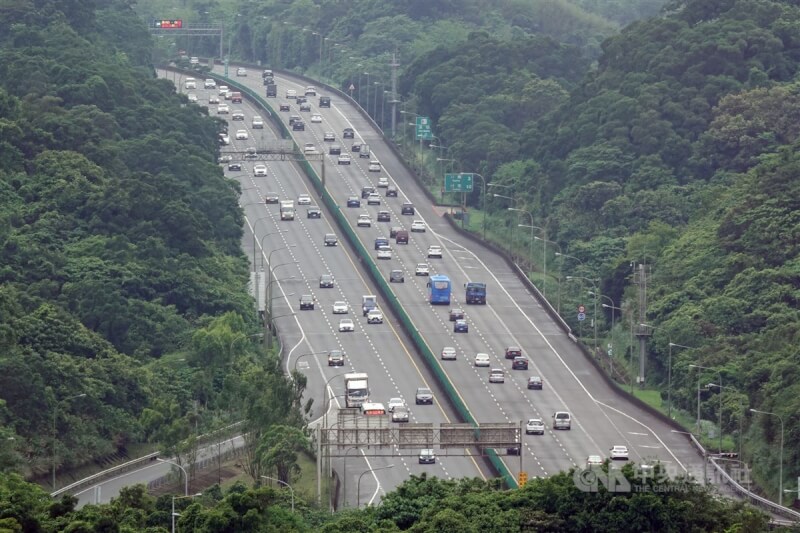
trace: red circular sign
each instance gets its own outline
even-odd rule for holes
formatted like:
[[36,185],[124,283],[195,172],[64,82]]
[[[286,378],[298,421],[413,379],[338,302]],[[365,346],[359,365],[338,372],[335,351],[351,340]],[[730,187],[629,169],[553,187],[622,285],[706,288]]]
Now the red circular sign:
[[578,308],[578,312],[581,313],[585,313],[585,306],[583,305],[579,305]]

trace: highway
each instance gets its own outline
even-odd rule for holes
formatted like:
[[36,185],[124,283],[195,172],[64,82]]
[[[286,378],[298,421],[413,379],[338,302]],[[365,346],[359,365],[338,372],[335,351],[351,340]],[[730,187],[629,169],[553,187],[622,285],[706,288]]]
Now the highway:
[[[335,247],[323,246],[324,234],[339,232],[331,226],[329,214],[322,205],[323,216],[319,219],[306,218],[306,206],[296,204],[300,194],[310,194],[313,205],[320,205],[296,163],[289,161],[248,161],[242,161],[242,171],[231,171],[223,164],[225,175],[242,183],[241,203],[247,218],[243,246],[245,253],[252,258],[254,229],[257,243],[256,268],[272,264],[274,282],[272,286],[273,312],[279,332],[287,374],[296,367],[308,377],[306,396],[315,398],[312,419],[321,417],[327,382],[330,393],[330,404],[335,408],[343,405],[344,382],[341,376],[346,372],[368,372],[373,401],[387,402],[390,397],[403,397],[410,406],[411,422],[439,422],[456,421],[446,405],[437,402],[432,406],[414,406],[414,394],[418,386],[435,386],[430,374],[411,352],[409,340],[388,319],[382,324],[368,325],[360,313],[361,295],[377,294],[352,253],[342,241]],[[428,473],[442,478],[483,476],[485,467],[466,457],[440,456],[435,465],[419,465],[415,456],[372,457],[364,453],[357,459],[359,450],[348,450],[347,479],[347,504],[374,502],[413,474]],[[220,151],[242,154],[248,147],[278,140],[268,123],[264,129],[252,129],[252,116],[267,116],[245,100],[242,105],[228,103],[231,112],[244,111],[244,121],[231,121],[230,115],[216,115],[217,105],[208,105],[208,98],[219,91],[203,89],[202,79],[198,79],[197,89],[188,91],[197,95],[199,104],[209,106],[211,115],[228,119],[231,144]],[[279,204],[264,204],[269,192],[277,193],[281,200],[295,200],[296,218],[292,221],[280,221]],[[355,322],[355,332],[338,332],[340,315],[332,315],[333,301],[346,301],[352,311],[346,316]],[[344,367],[328,367],[326,354],[332,349],[342,350],[346,354]],[[311,293],[315,300],[315,310],[299,310],[299,297]],[[309,123],[302,143],[311,140],[322,147],[321,137]],[[336,285],[330,289],[319,288],[319,276],[332,273]],[[259,163],[267,166],[267,176],[254,176],[253,167]],[[333,459],[333,465],[341,475],[344,470],[343,459]],[[248,140],[235,139],[237,130],[246,130]],[[260,84],[259,72],[252,72],[249,81]],[[336,422],[335,409],[328,416],[329,427]],[[362,472],[392,466],[361,477]],[[333,180],[336,168],[334,164],[327,169]],[[355,494],[360,476],[361,495]],[[419,450],[405,450],[415,455]]]
[[[344,127],[354,127],[357,141],[367,143],[384,168],[380,173],[367,172],[368,161],[353,154],[352,165],[336,165],[336,156],[327,157],[327,188],[337,200],[366,248],[371,251],[375,237],[388,236],[388,227],[399,223],[408,230],[412,219],[424,220],[428,228],[425,233],[412,233],[408,246],[392,244],[393,259],[377,263],[388,278],[389,270],[399,267],[405,271],[405,283],[391,285],[434,354],[447,345],[457,348],[457,361],[438,361],[478,422],[519,422],[535,416],[544,420],[548,428],[544,436],[524,436],[523,469],[531,476],[546,476],[573,466],[584,466],[588,455],[608,456],[612,445],[627,445],[632,462],[660,460],[672,475],[688,473],[702,479],[703,461],[682,435],[673,433],[671,427],[625,400],[624,396],[611,389],[561,329],[557,327],[500,256],[462,237],[452,229],[423,193],[404,166],[383,143],[381,135],[351,104],[332,94],[332,108],[319,110],[317,98],[309,98],[313,112],[301,113],[292,101],[290,113],[278,113],[288,123],[289,114],[300,114],[306,122],[306,130],[291,132],[299,146],[309,141],[321,148],[323,132],[333,132],[347,154],[352,143],[341,138]],[[420,262],[429,262],[432,273],[445,273],[452,279],[454,299],[451,306],[432,306],[426,302],[426,278],[414,276],[414,266]],[[416,356],[404,353],[380,360],[397,364],[386,370],[403,379],[388,380],[393,389],[408,399],[419,380],[412,373],[424,373]],[[346,209],[346,198],[360,193],[362,186],[375,185],[379,176],[387,176],[399,190],[399,198],[381,198],[381,205]],[[484,306],[465,306],[462,287],[466,281],[482,281],[488,283],[488,304]],[[491,366],[507,370],[505,384],[488,384],[488,368],[475,368],[472,363],[475,353],[488,353],[492,360]],[[521,346],[531,365],[529,371],[513,371],[504,356],[504,348],[510,345]],[[269,100],[277,108],[288,88],[303,94],[306,82],[277,75],[278,98]],[[449,307],[465,308],[470,333],[454,333],[448,318]],[[563,410],[572,413],[572,428],[569,432],[550,429],[552,413]],[[526,390],[526,379],[533,374],[544,377],[544,391]],[[400,205],[406,198],[414,203],[418,213],[413,217],[400,215]],[[257,71],[249,77],[238,79],[260,93],[263,89]],[[445,251],[442,259],[425,259],[430,244],[440,244]],[[370,213],[374,224],[369,228],[356,228],[357,214]],[[391,223],[374,223],[378,209],[391,211]],[[510,472],[519,472],[519,457],[504,457]],[[343,262],[330,262],[325,266],[339,278]],[[309,122],[310,113],[320,113],[324,119],[320,125]],[[368,338],[382,340],[394,332],[372,336],[370,325]],[[355,294],[362,290],[364,281],[358,280]],[[312,279],[320,272],[305,272]]]

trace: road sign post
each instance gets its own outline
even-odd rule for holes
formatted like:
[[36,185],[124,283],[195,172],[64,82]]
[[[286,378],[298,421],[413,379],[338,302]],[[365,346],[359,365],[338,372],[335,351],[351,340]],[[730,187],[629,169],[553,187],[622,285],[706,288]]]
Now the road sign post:
[[432,140],[433,136],[431,126],[431,121],[429,117],[417,116],[415,126],[416,126],[415,131],[416,139],[420,141],[427,140]]
[[445,175],[445,192],[472,192],[473,188],[473,179],[474,175],[471,173],[450,173]]

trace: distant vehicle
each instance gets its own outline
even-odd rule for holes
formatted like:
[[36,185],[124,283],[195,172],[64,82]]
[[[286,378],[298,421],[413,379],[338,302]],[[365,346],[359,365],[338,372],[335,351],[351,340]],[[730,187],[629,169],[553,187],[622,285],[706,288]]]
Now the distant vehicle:
[[204,89],[216,89],[216,81],[213,79],[205,79],[204,82]]
[[264,128],[264,124],[263,119],[259,116],[254,116],[252,120],[251,127],[254,129],[262,129]]
[[300,298],[300,310],[314,310],[315,305],[313,295],[302,295]]
[[528,390],[543,390],[543,381],[541,377],[537,376],[532,376],[528,378],[527,385]]
[[512,369],[517,370],[528,370],[528,359],[522,356],[517,356],[519,357],[515,357],[512,363]]
[[441,246],[437,245],[430,245],[427,254],[428,258],[442,258],[442,250]]
[[465,318],[465,314],[463,310],[459,308],[452,308],[449,312],[449,321],[454,322],[457,320]]
[[304,148],[304,153],[307,154],[314,154],[318,153],[316,147],[313,143],[305,143]]
[[401,210],[401,214],[404,215],[414,215],[415,213],[415,209],[412,203],[410,202],[404,202],[402,205]]
[[349,310],[348,304],[344,301],[335,301],[332,310],[333,314],[348,314]]
[[351,208],[357,208],[361,205],[360,201],[358,197],[352,196],[347,199],[346,207]]
[[377,308],[377,297],[374,295],[362,295],[362,315],[366,317],[368,313],[372,309]]
[[328,355],[328,366],[344,366],[344,353],[340,350],[331,350]]
[[295,121],[292,125],[292,126],[293,131],[303,131],[305,130],[305,126],[304,122],[300,121]]
[[254,172],[254,176],[259,177],[267,176],[267,169],[266,165],[262,164],[258,164],[253,167]]
[[599,467],[603,465],[603,458],[599,455],[591,455],[587,457],[586,463],[586,467],[589,468],[595,467]]
[[274,77],[274,74],[272,69],[265,69],[262,73],[262,78],[270,78]]
[[381,168],[381,165],[379,161],[375,160],[371,160],[368,166],[368,171],[371,172],[380,172]]
[[316,96],[316,88],[313,86],[307,86],[305,90],[305,95],[308,96]]
[[532,418],[527,421],[526,426],[526,434],[538,434],[543,435],[545,431],[545,427],[544,423],[541,419],[537,418]]
[[277,85],[273,83],[271,84],[267,84],[265,93],[266,97],[271,98],[276,98],[277,96]]
[[218,96],[211,94],[208,99],[208,103],[211,104],[217,105],[220,103],[219,98]]
[[515,357],[522,356],[522,351],[520,347],[516,346],[508,346],[505,350],[505,359],[514,359]]
[[402,227],[398,226],[392,226],[390,229],[390,238],[395,238],[398,232],[402,230]]
[[354,322],[350,319],[341,319],[338,328],[339,332],[353,332],[355,328],[354,327]]
[[322,274],[319,279],[319,288],[334,288],[334,279],[333,275],[329,274]]
[[238,110],[233,112],[231,116],[231,120],[236,121],[243,121],[245,117],[243,112]]
[[367,324],[383,324],[383,312],[376,308],[370,310],[367,314]]
[[400,398],[394,397],[396,398],[390,398],[387,404],[387,407],[389,412],[393,412],[397,407],[401,407],[406,405],[405,401],[401,398]]
[[441,352],[441,360],[457,360],[457,353],[455,348],[447,346],[443,348]]
[[426,225],[424,221],[420,220],[414,220],[411,225],[411,231],[414,232],[425,232],[426,230]]
[[370,205],[380,205],[381,203],[381,199],[378,193],[371,193],[367,199],[367,204]]
[[361,407],[361,411],[363,415],[368,416],[381,416],[387,413],[386,409],[382,403],[374,402],[364,402]]
[[343,154],[338,156],[337,160],[337,164],[340,165],[350,165],[351,163],[351,158],[348,154]]
[[279,106],[279,111],[286,112],[290,111],[290,104],[288,103],[280,103]]
[[376,192],[374,187],[370,186],[366,186],[361,188],[361,198],[364,199],[368,198],[370,194]]
[[227,167],[229,171],[241,171],[242,167],[241,163],[235,162],[230,162]]
[[245,68],[239,67],[238,69],[237,67],[236,76],[239,77],[246,77],[247,75],[247,71]]
[[430,272],[429,265],[426,263],[418,263],[415,268],[415,275],[418,276],[428,276]]
[[319,114],[313,114],[310,119],[311,123],[322,123],[322,116]]
[[425,387],[419,387],[416,392],[415,397],[415,402],[417,405],[424,404],[433,404],[433,393],[429,388]]
[[309,103],[305,102],[304,102],[299,105],[299,111],[304,112],[310,112],[311,110],[311,106]]
[[315,206],[310,206],[307,210],[307,218],[310,219],[317,219],[321,218],[322,214],[321,210],[319,207]]
[[236,140],[247,140],[249,136],[247,131],[245,130],[237,130],[235,136]]
[[389,244],[389,240],[384,237],[379,237],[374,240],[374,250],[378,250],[381,246],[388,246]]
[[338,240],[337,236],[334,234],[329,233],[324,236],[324,244],[326,247],[329,246],[337,246]]
[[193,93],[190,93],[186,95],[189,102],[193,102],[193,103],[198,101],[198,99],[197,95]]
[[467,333],[469,332],[469,328],[468,324],[466,320],[456,320],[454,324],[454,328],[453,329],[454,333]]
[[229,145],[231,141],[229,135],[225,133],[220,133],[218,136],[219,144],[222,145]]
[[368,214],[360,214],[357,220],[357,227],[371,227],[371,220]]
[[496,368],[490,370],[489,375],[489,383],[504,383],[504,370]]
[[354,131],[353,129],[348,127],[349,128],[344,128],[343,133],[343,138],[346,139],[353,139],[354,137]]
[[193,56],[190,59],[190,64],[193,65],[198,65],[200,61],[199,62],[199,57]]
[[385,195],[387,197],[396,197],[398,196],[398,192],[395,186],[387,185],[387,189]]
[[408,244],[409,240],[409,232],[403,229],[401,229],[396,232],[395,237],[395,244]]
[[324,96],[320,96],[319,99],[319,107],[322,108],[330,108],[331,106],[331,101],[330,97]]
[[297,95],[296,90],[292,89],[287,89],[285,93],[285,97],[288,99],[296,99]]
[[265,195],[265,203],[268,204],[275,204],[279,203],[279,197],[278,193],[274,192],[267,192]]
[[465,299],[467,304],[471,304],[486,305],[486,284],[481,282],[467,282],[465,285],[466,294]]
[[441,274],[430,276],[430,279],[427,284],[428,292],[428,302],[434,305],[449,305],[451,298],[451,281],[448,276]]
[[311,203],[311,199],[309,194],[303,193],[305,194],[300,194],[297,201],[298,205],[310,205]]
[[610,456],[612,460],[628,460],[629,456],[628,448],[623,445],[616,445],[611,448],[610,452]]
[[229,106],[226,104],[220,104],[217,108],[217,114],[229,114]]
[[392,249],[388,246],[381,246],[377,252],[377,259],[382,260],[388,260],[392,258]]
[[341,146],[337,144],[331,144],[329,147],[329,155],[341,155]]
[[371,157],[371,153],[369,144],[362,144],[359,151],[359,157],[362,158],[367,158],[367,159]]
[[224,97],[227,93],[229,89],[230,88],[226,85],[221,85],[217,87],[218,91],[218,95]]
[[488,354],[484,353],[479,353],[475,355],[474,364],[475,367],[486,367],[490,366],[490,358]]
[[332,132],[325,132],[323,135],[323,141],[326,142],[331,142],[335,141],[335,134]]
[[435,464],[436,460],[436,457],[432,449],[421,449],[420,453],[418,458],[419,464]]
[[389,222],[391,221],[391,217],[390,212],[385,210],[382,210],[378,212],[377,217],[377,221],[380,222]]
[[409,421],[409,412],[408,408],[404,405],[398,406],[392,411],[391,417],[393,422],[401,423]]
[[397,269],[395,270],[390,271],[389,279],[390,283],[404,283],[404,274],[402,270]]
[[196,80],[190,77],[185,79],[184,85],[185,89],[189,90],[190,89],[196,89]]
[[571,430],[571,417],[570,413],[564,411],[560,411],[553,414],[553,429]]
[[389,181],[387,177],[386,177],[381,176],[378,180],[377,187],[380,188],[388,188],[389,184]]

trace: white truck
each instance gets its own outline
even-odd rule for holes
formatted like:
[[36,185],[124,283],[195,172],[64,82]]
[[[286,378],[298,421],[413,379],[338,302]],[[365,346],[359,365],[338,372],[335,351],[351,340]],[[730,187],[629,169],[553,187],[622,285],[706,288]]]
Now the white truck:
[[280,216],[281,220],[294,220],[295,216],[295,209],[293,200],[287,200],[281,201],[280,208]]
[[362,314],[366,317],[370,310],[377,308],[377,296],[373,295],[362,295]]
[[368,373],[349,373],[344,376],[345,382],[345,403],[347,408],[356,408],[361,407],[363,403],[369,401]]

